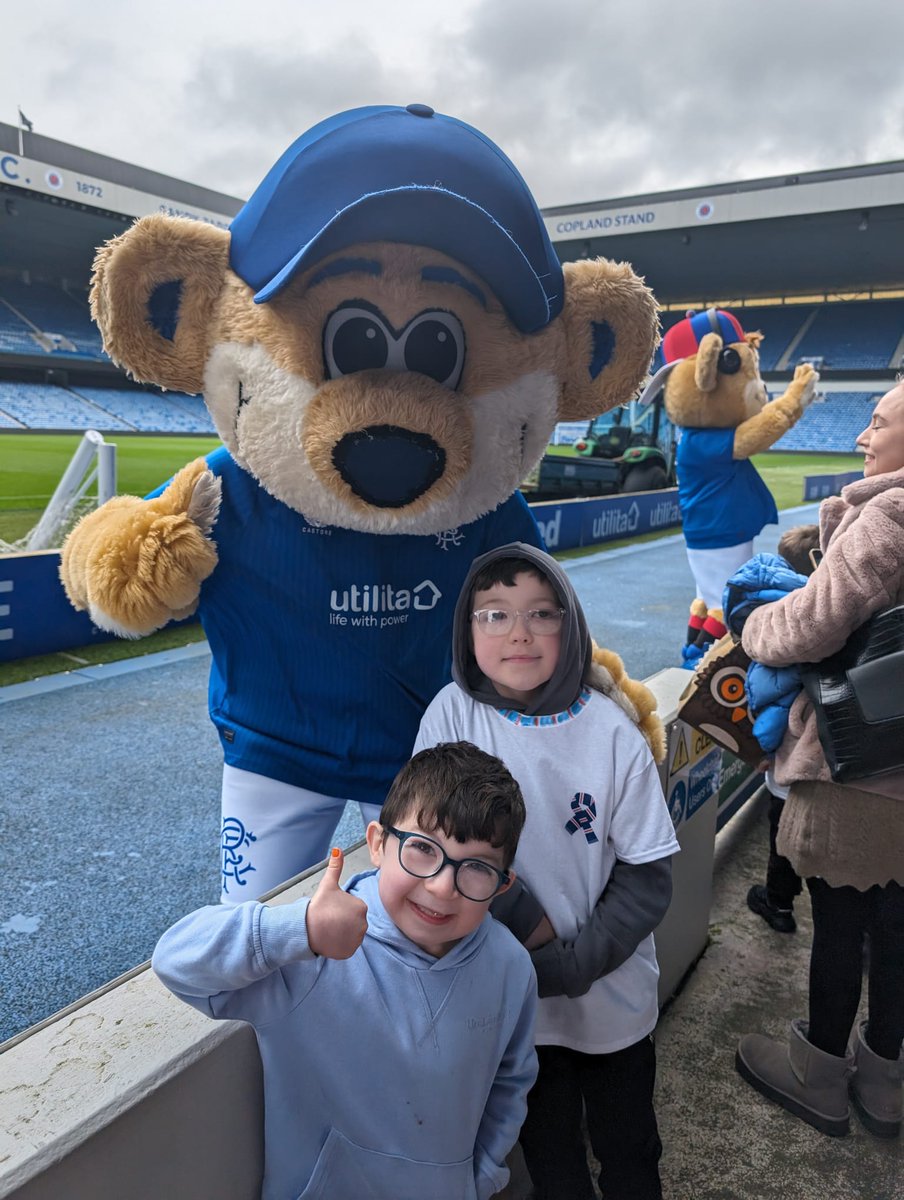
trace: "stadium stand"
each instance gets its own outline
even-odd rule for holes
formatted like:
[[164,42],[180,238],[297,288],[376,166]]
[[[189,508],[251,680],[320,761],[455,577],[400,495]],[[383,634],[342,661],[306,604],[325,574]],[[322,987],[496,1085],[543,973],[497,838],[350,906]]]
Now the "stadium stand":
[[34,354],[42,348],[34,335],[34,331],[6,304],[0,295],[0,354]]
[[[0,428],[7,429],[20,429],[25,427],[23,423],[5,411],[0,406]],[[0,405],[2,405],[2,398],[0,398]]]
[[781,305],[777,306],[744,306],[731,309],[740,321],[743,329],[748,332],[759,331],[765,336],[760,349],[760,366],[763,371],[775,370],[780,360],[797,335],[813,314],[814,305]]
[[104,360],[100,334],[92,322],[86,298],[74,296],[62,288],[45,283],[28,283],[7,278],[0,281],[0,348],[7,352],[33,353],[40,351],[58,356]]
[[128,424],[71,392],[53,385],[12,381],[0,381],[0,409],[27,428],[42,430],[81,430],[96,428],[103,432],[130,429]]
[[856,436],[869,424],[874,404],[882,393],[844,392],[829,392],[824,401],[814,402],[806,411],[800,421],[781,438],[772,448],[777,451],[798,451],[826,453],[854,453]]
[[214,427],[201,398],[188,396],[182,393],[168,393],[164,395],[132,389],[105,388],[86,386],[75,383],[70,390],[77,397],[81,397],[122,423],[119,427],[145,432],[214,433]]
[[[160,393],[131,388],[82,385],[78,376],[98,364],[111,367],[89,313],[86,296],[48,283],[0,277],[0,362],[14,363],[19,356],[70,359],[68,387],[24,382],[0,383],[0,428],[45,430],[98,428],[102,432],[128,431],[191,434],[216,433],[202,398],[181,393]],[[765,337],[760,353],[763,372],[790,369],[803,358],[820,359],[820,370],[836,377],[900,366],[895,359],[904,340],[904,299],[843,301],[818,304],[730,305],[746,330],[761,330]],[[831,393],[826,405],[814,406],[806,418],[776,445],[777,449],[849,452],[855,436],[866,422],[862,414],[873,393]],[[685,316],[685,308],[665,310],[661,315],[662,333]],[[573,441],[573,430],[562,428],[557,437],[562,442]],[[661,367],[661,352],[657,350],[651,370]]]
[[[738,318],[746,331],[760,330],[765,338],[759,354],[762,371],[776,370],[789,348],[794,347],[787,366],[792,367],[802,358],[821,358],[823,369],[838,371],[877,370],[901,365],[892,359],[904,335],[904,300],[845,301],[819,304],[757,305],[726,305]],[[670,310],[661,314],[662,333],[683,316],[683,312]],[[654,370],[663,364],[658,350],[653,365]],[[795,345],[795,339],[802,334],[800,342]]]
[[822,356],[825,368],[836,370],[883,369],[895,364],[890,361],[904,333],[904,299],[832,303],[820,306],[813,322],[794,351],[794,358]]
[[195,419],[196,424],[193,432],[216,434],[216,432],[212,419],[201,395],[190,395],[179,392],[172,392],[167,394],[175,403]]
[[101,432],[130,431],[193,434],[215,434],[213,424],[201,399],[180,393],[162,395],[141,390],[77,386],[69,389],[55,385],[0,380],[0,427],[39,430],[83,430],[94,428]]

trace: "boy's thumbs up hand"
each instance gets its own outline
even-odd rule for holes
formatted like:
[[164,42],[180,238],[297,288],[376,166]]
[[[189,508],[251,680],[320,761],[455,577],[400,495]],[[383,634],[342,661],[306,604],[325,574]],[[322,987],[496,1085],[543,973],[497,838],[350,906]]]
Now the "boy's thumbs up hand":
[[343,851],[334,847],[321,881],[307,908],[306,921],[309,948],[319,956],[336,959],[350,958],[362,943],[367,930],[367,907],[364,902],[341,889],[339,881],[344,861]]

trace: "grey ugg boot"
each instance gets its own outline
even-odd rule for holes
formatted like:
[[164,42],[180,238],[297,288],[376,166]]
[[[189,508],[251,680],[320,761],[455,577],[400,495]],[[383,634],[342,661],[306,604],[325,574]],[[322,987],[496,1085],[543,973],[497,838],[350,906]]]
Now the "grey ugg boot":
[[736,1068],[745,1080],[759,1092],[826,1135],[843,1136],[849,1132],[850,1108],[848,1097],[848,1080],[853,1071],[853,1055],[836,1057],[818,1049],[807,1040],[807,1022],[799,1018],[792,1021],[789,1042],[786,1046],[760,1034],[747,1034],[740,1040],[736,1054]]
[[904,1076],[904,1065],[900,1057],[896,1060],[883,1059],[870,1049],[865,1039],[867,1025],[864,1021],[859,1025],[856,1036],[855,1055],[856,1073],[850,1084],[851,1100],[864,1127],[875,1136],[882,1138],[894,1138],[899,1135],[902,1121],[902,1080]]

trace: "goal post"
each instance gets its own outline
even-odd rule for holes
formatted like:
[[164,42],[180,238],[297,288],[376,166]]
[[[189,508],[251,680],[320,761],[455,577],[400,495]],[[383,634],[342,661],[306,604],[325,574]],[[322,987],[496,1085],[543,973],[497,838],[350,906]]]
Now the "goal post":
[[102,434],[94,430],[88,430],[84,434],[38,523],[23,540],[22,548],[27,551],[55,548],[92,486],[96,483],[96,506],[101,505],[116,494],[116,445],[105,441]]

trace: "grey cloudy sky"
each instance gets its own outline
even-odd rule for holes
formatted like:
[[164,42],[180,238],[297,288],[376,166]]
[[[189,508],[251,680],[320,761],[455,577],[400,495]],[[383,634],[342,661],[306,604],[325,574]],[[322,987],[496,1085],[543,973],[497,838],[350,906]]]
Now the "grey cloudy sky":
[[763,0],[743,5],[657,0],[458,0],[445,6],[407,0],[195,0],[156,5],[143,0],[33,0],[0,8],[0,120],[15,124],[18,105],[41,133],[245,198],[286,146],[315,121],[356,104],[424,102],[475,124],[502,146],[524,173],[541,205],[564,204],[766,175],[904,158],[904,6],[880,0]]

